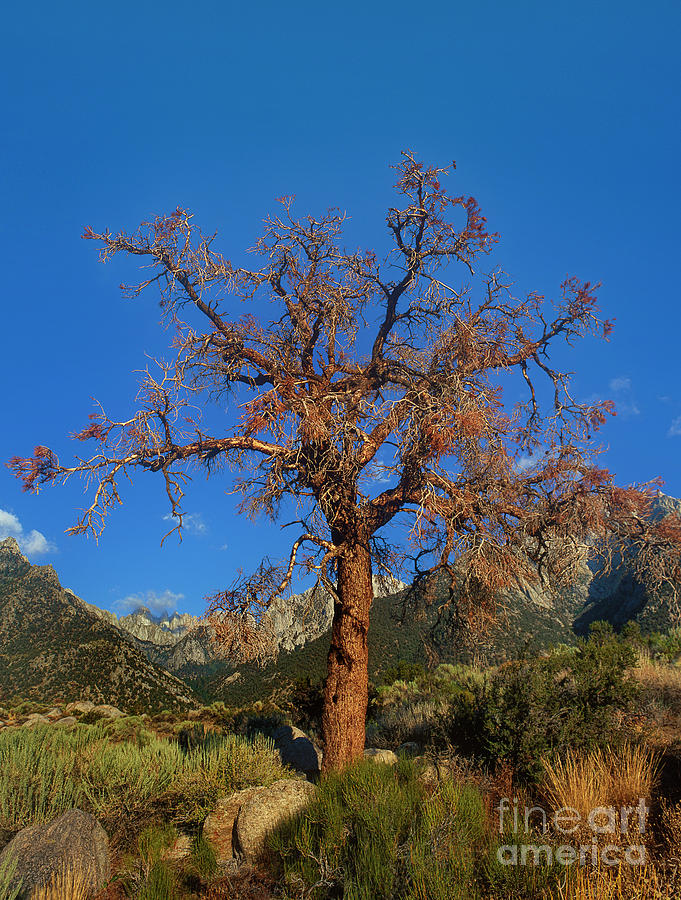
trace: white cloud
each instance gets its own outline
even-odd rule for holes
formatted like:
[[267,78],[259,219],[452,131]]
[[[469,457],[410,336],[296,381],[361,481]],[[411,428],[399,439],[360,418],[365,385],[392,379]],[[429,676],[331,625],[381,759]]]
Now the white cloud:
[[141,607],[147,607],[154,615],[160,615],[166,613],[171,614],[177,610],[178,604],[185,596],[181,593],[175,593],[167,589],[161,593],[150,591],[132,594],[116,601],[114,605],[124,614],[131,612]]
[[681,415],[672,421],[669,429],[667,435],[669,437],[677,436],[681,436]]
[[36,530],[31,530],[20,543],[20,546],[23,542],[23,548],[24,552],[30,555],[38,555],[47,553],[53,548],[42,533]]
[[[199,536],[205,535],[208,530],[207,526],[203,520],[201,513],[195,513],[193,514],[183,514],[182,519],[182,528],[184,533]],[[163,516],[163,521],[172,521],[176,526],[179,521],[178,517],[173,516],[171,512]]]
[[16,515],[7,511],[0,509],[0,542],[8,537],[14,537],[17,541],[22,552],[30,556],[36,556],[56,551],[56,546],[47,540],[42,533],[34,529],[26,533],[20,521]]
[[16,537],[23,530],[18,518],[13,514],[0,509],[0,532],[3,536],[3,539],[11,535]]
[[631,379],[627,377],[622,376],[610,379],[609,386],[611,391],[616,392],[627,391],[631,389]]
[[516,470],[520,472],[524,472],[533,467],[536,463],[536,459],[529,455],[523,453],[515,462],[515,466]]
[[640,415],[640,409],[636,401],[632,395],[632,383],[630,377],[620,376],[610,380],[609,385],[610,391],[615,394],[619,395],[616,404],[615,410],[618,415],[624,418]]

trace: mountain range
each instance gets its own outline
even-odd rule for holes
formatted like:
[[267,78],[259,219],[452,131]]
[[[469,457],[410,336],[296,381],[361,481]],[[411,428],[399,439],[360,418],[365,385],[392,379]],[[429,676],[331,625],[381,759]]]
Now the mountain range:
[[53,566],[32,566],[23,555],[15,539],[9,536],[0,545],[0,702],[19,697],[57,703],[86,698],[96,703],[115,703],[130,712],[180,708],[195,705],[197,699],[190,687],[167,670],[156,665],[117,628],[62,586]]
[[[53,566],[31,566],[12,537],[0,542],[0,702],[18,696],[56,702],[84,699],[113,703],[130,712],[181,708],[216,699],[234,706],[267,696],[299,678],[318,681],[324,677],[334,603],[327,591],[311,589],[274,604],[270,610],[278,654],[269,665],[239,664],[221,657],[213,641],[210,626],[198,617],[178,612],[155,615],[144,606],[122,617],[86,602],[61,585]],[[664,631],[677,624],[671,606],[663,596],[651,595],[636,580],[626,565],[604,576],[585,565],[573,587],[559,591],[548,591],[536,584],[520,583],[499,597],[499,618],[483,632],[473,635],[458,627],[431,641],[438,603],[416,616],[410,586],[395,580],[381,588],[376,582],[369,641],[371,678],[377,678],[399,660],[418,662],[477,659],[491,663],[555,643],[570,643],[594,621],[605,620],[620,628],[626,621],[637,620],[643,629]],[[662,496],[658,502],[659,513],[681,510],[681,501]]]

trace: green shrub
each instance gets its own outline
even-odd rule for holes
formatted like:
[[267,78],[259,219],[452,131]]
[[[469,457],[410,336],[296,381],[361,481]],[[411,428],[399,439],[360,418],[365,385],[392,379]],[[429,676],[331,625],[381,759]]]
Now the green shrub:
[[16,869],[17,863],[16,859],[8,855],[0,864],[0,900],[16,900],[21,890],[22,882],[10,889],[10,883],[14,875]]
[[144,720],[138,716],[126,716],[109,721],[105,725],[103,722],[105,733],[113,739],[117,741],[130,741],[136,743],[138,747],[142,747],[146,746],[154,740],[154,734],[146,728]]
[[104,720],[108,721],[108,717],[101,711],[94,709],[92,709],[80,715],[78,720],[80,724],[94,725]]
[[177,776],[163,798],[170,808],[173,821],[180,826],[187,828],[198,828],[215,804],[219,796],[256,785],[269,784],[287,777],[288,771],[283,765],[271,741],[261,735],[255,735],[252,739],[231,735],[222,736],[214,733],[206,745],[185,756],[177,746],[177,753],[186,760],[178,768]]
[[129,831],[135,821],[149,821],[164,815],[177,824],[199,825],[219,795],[257,784],[267,784],[288,776],[271,742],[261,736],[250,739],[229,735],[216,735],[212,743],[185,754],[175,742],[147,735],[143,742],[113,740],[105,725],[79,725],[66,731],[49,726],[0,731],[0,827],[15,830],[29,825],[48,821],[75,806],[87,810],[101,819],[109,832]]
[[83,732],[77,728],[67,732],[43,726],[32,729],[6,730],[0,733],[0,826],[9,830],[18,830],[26,825],[48,821],[70,808],[82,806],[83,788],[78,778],[77,753],[84,751]]
[[423,674],[413,681],[396,681],[389,685],[380,687],[371,705],[370,716],[367,726],[367,742],[372,746],[393,748],[407,741],[413,741],[425,745],[446,743],[447,724],[451,717],[451,705],[463,695],[470,696],[471,686],[484,684],[484,674],[476,668],[459,664],[442,664],[433,671]]
[[9,702],[15,715],[19,716],[28,715],[32,713],[42,713],[47,707],[43,704],[33,700],[19,700]]
[[415,742],[421,744],[431,743],[434,734],[442,731],[449,716],[450,705],[442,700],[437,701],[425,699],[414,702],[405,702],[389,707],[367,724],[367,745],[374,747],[393,748],[405,742]]
[[175,874],[168,864],[160,860],[152,866],[146,881],[137,894],[137,900],[179,900],[180,895]]
[[473,753],[488,763],[509,762],[521,778],[531,781],[540,777],[542,769],[539,760],[568,750],[586,751],[618,745],[623,740],[622,714],[630,710],[637,693],[637,686],[628,671],[637,657],[629,641],[615,635],[611,627],[596,622],[588,639],[581,639],[575,648],[563,648],[544,657],[505,664],[483,681],[470,680],[467,690],[459,692],[452,703],[446,738],[464,752]]
[[655,660],[668,663],[675,663],[681,655],[681,627],[675,627],[664,633],[656,632],[642,633],[640,626],[635,622],[629,622],[623,628],[621,632],[622,639],[633,645],[637,649],[646,651]]
[[569,749],[586,751],[611,744],[616,745],[624,735],[623,719],[640,692],[630,670],[638,657],[635,635],[626,631],[618,637],[608,625],[595,623],[588,638],[579,640],[576,646],[560,646],[542,657],[518,660],[484,672],[475,667],[458,664],[443,664],[409,682],[400,680],[381,686],[371,704],[366,737],[370,746],[394,748],[408,740],[442,751],[453,748],[493,766],[501,761],[510,763],[521,778],[532,782],[541,775],[540,759]]
[[181,896],[175,874],[168,864],[161,858],[163,851],[172,845],[178,834],[172,826],[148,826],[140,834],[137,842],[138,858],[128,860],[129,873],[123,880],[128,893],[140,900],[175,900]]
[[[304,814],[272,837],[271,846],[281,862],[283,875],[289,886],[304,885],[311,887],[323,880],[326,891],[342,885],[344,898],[391,899],[397,872],[397,849],[405,843],[422,791],[413,767],[402,764],[395,768],[364,762],[341,774],[332,774],[321,783],[316,799]],[[322,890],[310,894],[316,897],[327,896]]]
[[162,826],[151,826],[144,829],[140,834],[138,838],[138,848],[141,860],[148,868],[160,859],[162,852],[173,844],[177,837],[177,831],[172,825],[166,825]]
[[212,846],[206,839],[200,830],[194,837],[191,845],[190,856],[186,862],[185,869],[192,874],[197,875],[200,879],[209,880],[214,877],[218,870],[218,865],[216,852]]
[[287,701],[287,708],[291,719],[294,724],[307,732],[316,731],[320,729],[323,706],[324,685],[322,681],[313,680],[310,676],[294,680]]
[[364,762],[322,780],[315,800],[304,812],[269,837],[270,848],[289,895],[317,899],[342,897],[346,900],[484,900],[491,896],[540,900],[547,885],[555,886],[562,873],[503,866],[497,862],[497,849],[508,837],[498,834],[493,823],[487,817],[481,793],[474,784],[444,780],[432,791],[417,779],[414,764],[402,760],[395,768]]
[[488,833],[482,797],[477,789],[470,785],[459,785],[446,780],[433,795],[424,801],[410,834],[409,887],[404,896],[409,899],[426,898],[430,900],[469,900],[476,881],[484,881],[488,858],[493,844],[492,835]]
[[202,722],[182,723],[177,732],[177,739],[179,747],[186,753],[200,749],[205,750],[209,743],[216,739],[209,736],[214,733]]
[[289,718],[282,710],[273,710],[249,712],[235,718],[235,730],[238,734],[242,734],[251,737],[260,735],[270,738],[278,728],[283,725],[289,724]]
[[387,668],[382,674],[381,681],[384,685],[390,685],[397,681],[412,682],[425,675],[425,670],[422,664],[401,660],[395,664]]

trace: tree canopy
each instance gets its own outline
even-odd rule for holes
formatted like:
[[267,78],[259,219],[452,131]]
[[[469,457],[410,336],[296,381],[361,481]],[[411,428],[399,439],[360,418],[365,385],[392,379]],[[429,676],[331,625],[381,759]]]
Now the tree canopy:
[[[174,359],[143,375],[137,412],[123,422],[100,410],[75,438],[96,445],[93,454],[64,466],[48,447],[36,447],[32,458],[15,458],[9,463],[30,491],[81,474],[95,483],[93,500],[70,532],[100,534],[106,514],[119,501],[119,479],[139,468],[159,473],[181,530],[183,491],[192,468],[214,477],[227,467],[235,472],[241,512],[277,518],[283,500],[293,498],[300,512],[289,558],[277,564],[268,561],[210,599],[209,611],[222,644],[243,658],[263,655],[268,650],[268,605],[289,590],[296,570],[314,574],[335,599],[323,725],[326,768],[340,766],[362,753],[367,695],[367,635],[373,596],[372,573],[398,574],[411,558],[417,580],[439,569],[455,579],[450,601],[471,616],[492,612],[498,592],[520,578],[542,578],[555,585],[571,581],[585,557],[599,548],[610,554],[626,546],[641,576],[657,586],[677,582],[681,527],[677,516],[653,519],[650,509],[658,484],[622,489],[598,463],[592,437],[614,411],[611,401],[580,403],[572,395],[569,375],[555,366],[552,353],[560,342],[570,349],[589,334],[609,338],[613,324],[599,314],[596,285],[567,277],[554,300],[536,294],[514,297],[510,280],[500,269],[479,275],[478,266],[497,241],[473,197],[448,194],[442,183],[455,167],[429,167],[405,151],[397,168],[396,202],[385,217],[391,250],[383,257],[371,250],[348,251],[342,244],[345,215],[333,209],[321,217],[296,217],[292,199],[282,197],[280,214],[269,217],[253,251],[254,268],[233,265],[182,208],[144,224],[134,233],[86,230],[83,237],[99,244],[102,261],[119,254],[141,257],[149,268],[146,278],[124,290],[134,298],[153,285],[160,289],[163,319],[172,326]],[[208,433],[202,422],[202,405],[225,400],[238,406],[239,423],[221,434]],[[410,517],[404,544],[387,541],[382,531],[399,513]]]

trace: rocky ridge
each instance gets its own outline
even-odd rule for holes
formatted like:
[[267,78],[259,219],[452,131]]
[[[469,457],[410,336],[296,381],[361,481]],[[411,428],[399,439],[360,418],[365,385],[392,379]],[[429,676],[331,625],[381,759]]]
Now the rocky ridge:
[[[140,607],[132,613],[119,617],[114,613],[86,603],[91,611],[116,627],[155,663],[181,675],[195,668],[209,665],[219,659],[211,637],[211,629],[201,618],[185,613],[175,613],[156,616],[146,607]],[[275,636],[277,652],[290,652],[330,630],[333,614],[333,600],[328,591],[318,586],[274,603],[269,611]],[[404,589],[406,585],[396,579],[380,580],[374,577],[375,597],[384,597]]]
[[0,543],[0,700],[18,696],[56,703],[86,699],[99,703],[113,701],[128,712],[158,708],[175,709],[194,705],[196,701],[191,689],[168,671],[152,662],[103,616],[95,614],[89,606],[61,586],[58,575],[52,566],[34,566],[23,556],[16,541],[10,537]]

